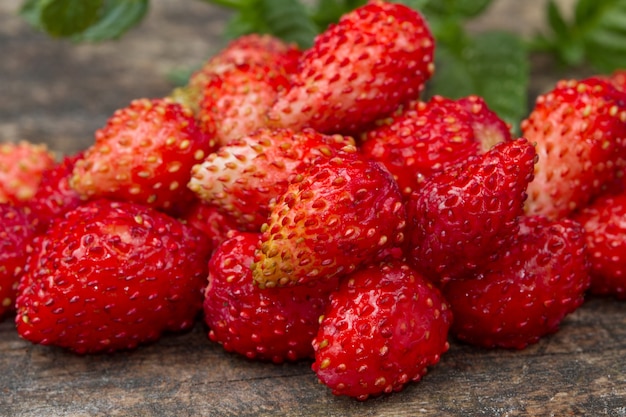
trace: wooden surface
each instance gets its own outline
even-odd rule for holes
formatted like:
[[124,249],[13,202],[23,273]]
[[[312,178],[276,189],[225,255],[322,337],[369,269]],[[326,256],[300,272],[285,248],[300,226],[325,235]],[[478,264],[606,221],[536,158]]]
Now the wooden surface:
[[[403,416],[626,416],[626,303],[607,299],[592,299],[565,321],[560,332],[523,351],[485,351],[456,343],[421,382],[409,385],[403,392],[362,402],[336,397],[317,382],[308,362],[279,365],[252,362],[225,352],[207,340],[206,329],[200,322],[190,333],[169,335],[156,343],[128,353],[80,357],[58,349],[32,345],[18,338],[11,317],[0,323],[0,416]],[[49,39],[28,29],[14,14],[20,3],[16,0],[0,1],[0,140],[43,142],[61,153],[75,152],[91,144],[94,130],[102,126],[116,108],[125,106],[132,98],[163,96],[173,88],[165,76],[171,71],[197,65],[223,45],[220,35],[226,14],[220,9],[195,1],[152,0],[153,8],[145,23],[118,42],[77,46]],[[556,75],[546,72],[545,64],[534,64],[534,92],[543,89]],[[519,8],[520,2],[506,0],[509,4]],[[501,9],[505,0],[496,0]],[[497,15],[493,21],[503,25]]]

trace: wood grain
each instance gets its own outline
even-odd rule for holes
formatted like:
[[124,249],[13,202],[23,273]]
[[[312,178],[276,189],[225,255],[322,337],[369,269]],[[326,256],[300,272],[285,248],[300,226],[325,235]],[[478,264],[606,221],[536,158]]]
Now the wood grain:
[[[279,365],[252,362],[225,352],[207,339],[205,327],[199,322],[189,333],[168,335],[160,341],[132,352],[111,355],[77,356],[55,348],[33,345],[18,338],[11,317],[0,323],[0,416],[439,416],[626,416],[626,302],[595,298],[567,318],[559,332],[522,351],[487,351],[452,342],[451,349],[421,382],[409,385],[403,392],[362,402],[333,396],[328,389],[317,382],[308,362]],[[91,144],[94,130],[102,126],[115,109],[124,106],[133,98],[163,96],[173,88],[165,76],[173,70],[197,66],[224,44],[220,34],[228,14],[221,9],[198,2],[151,0],[153,6],[146,21],[118,42],[77,46],[64,41],[55,41],[32,31],[16,15],[20,0],[0,1],[0,89],[0,141],[26,140],[45,143],[61,154],[76,152]],[[556,78],[543,61],[535,64],[534,91],[539,91]]]

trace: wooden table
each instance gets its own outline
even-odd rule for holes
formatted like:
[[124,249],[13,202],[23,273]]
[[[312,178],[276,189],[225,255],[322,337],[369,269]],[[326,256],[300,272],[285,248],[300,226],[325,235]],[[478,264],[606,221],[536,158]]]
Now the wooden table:
[[[318,384],[308,362],[279,365],[252,362],[226,352],[208,341],[206,328],[200,323],[189,333],[168,335],[158,342],[128,353],[80,357],[58,349],[32,345],[18,338],[11,317],[0,323],[0,416],[386,416],[626,416],[626,303],[609,299],[593,298],[563,323],[562,330],[523,351],[487,351],[452,342],[451,349],[420,383],[410,384],[403,392],[362,402],[333,396],[325,386]],[[119,42],[78,46],[51,40],[32,31],[14,13],[21,1],[3,0],[0,4],[0,140],[43,142],[61,154],[81,150],[93,141],[93,134],[118,107],[124,107],[132,98],[164,96],[173,88],[165,76],[172,70],[196,66],[223,45],[220,35],[227,13],[202,2],[155,0],[149,18]],[[547,79],[543,70],[535,68],[537,79]]]

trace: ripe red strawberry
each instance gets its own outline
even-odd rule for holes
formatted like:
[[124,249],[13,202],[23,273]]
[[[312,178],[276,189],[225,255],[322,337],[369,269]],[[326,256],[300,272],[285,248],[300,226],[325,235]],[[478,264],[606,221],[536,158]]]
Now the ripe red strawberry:
[[607,77],[617,89],[625,93],[626,93],[626,69],[620,69],[616,70],[611,74]]
[[42,177],[44,171],[54,165],[55,161],[54,156],[44,144],[35,144],[24,141],[17,143],[4,143],[0,144],[0,203],[5,203],[20,204],[30,199],[36,192]]
[[295,128],[310,127],[325,133],[357,134],[365,126],[391,113],[401,104],[417,98],[425,83],[434,71],[433,57],[434,41],[426,22],[418,12],[403,5],[375,0],[344,15],[337,24],[330,27],[316,38],[313,46],[304,52],[301,58],[298,72],[294,74],[292,87],[281,94],[270,112],[270,120],[278,126]]
[[209,77],[203,89],[197,116],[201,128],[212,137],[220,145],[226,145],[231,141],[253,132],[259,128],[267,126],[267,113],[274,102],[279,92],[289,87],[289,80],[288,73],[271,62],[247,64],[237,65],[221,73]]
[[552,91],[539,97],[531,114],[522,124],[522,136],[535,143],[539,159],[535,171],[535,178],[529,185],[526,212],[530,214],[542,214],[554,219],[566,216],[576,209],[584,206],[595,196],[602,192],[626,165],[626,95],[614,88],[608,81],[596,77],[578,81],[560,81]]
[[466,160],[470,156],[485,152],[498,142],[512,140],[504,122],[488,108],[482,99],[473,96],[457,101],[439,96],[435,96],[427,102],[413,102],[399,110],[390,117],[379,121],[379,126],[363,134],[361,148],[364,154],[383,163],[392,173],[404,194],[408,196],[413,191],[418,190],[425,179],[449,167]]
[[95,199],[102,197],[140,203],[159,209],[173,211],[179,203],[192,199],[193,195],[186,187],[190,177],[191,167],[215,149],[214,143],[198,127],[190,110],[168,99],[138,99],[132,101],[128,107],[117,110],[104,127],[96,132],[95,143],[84,152],[84,157],[76,162],[70,184],[83,198]]
[[267,220],[270,203],[285,191],[291,180],[312,164],[341,155],[356,155],[356,149],[351,138],[338,135],[323,135],[308,128],[300,132],[295,132],[289,129],[260,129],[255,132],[218,149],[216,153],[211,154],[200,164],[193,167],[189,188],[203,201],[217,206],[224,213],[235,218],[242,229],[250,231],[258,231]]
[[16,323],[19,336],[34,343],[59,346],[81,354],[132,349],[143,343],[154,341],[165,331],[178,331],[190,328],[202,307],[202,293],[206,280],[209,246],[201,233],[162,213],[136,203],[95,200],[66,213],[64,217],[52,224],[35,249],[18,289]]
[[582,304],[590,282],[585,247],[585,241],[580,225],[568,219],[551,220],[543,216],[522,216],[520,220],[520,231],[513,244],[499,249],[503,253],[497,260],[467,279],[450,281],[444,287],[443,292],[451,307],[455,319],[451,331],[457,338],[471,344],[489,348],[499,347],[503,348],[522,349],[546,335],[555,332],[564,318]]
[[490,261],[494,249],[504,245],[516,234],[518,218],[523,212],[523,204],[526,197],[525,190],[532,177],[535,154],[533,146],[524,138],[500,143],[481,156],[470,157],[466,162],[432,177],[423,184],[422,189],[412,194],[407,206],[408,218],[407,234],[409,241],[409,261],[430,279],[437,282],[464,275],[468,271]]
[[214,206],[197,201],[183,214],[181,220],[204,233],[208,237],[211,242],[211,247],[215,250],[227,237],[230,231],[238,229],[238,225],[235,219],[222,213]]
[[16,206],[6,203],[0,203],[0,321],[8,313],[14,311],[18,283],[24,271],[31,247],[32,242],[36,234],[36,227],[32,215],[27,207]]
[[337,280],[331,280],[293,287],[260,289],[254,285],[250,268],[260,235],[256,233],[244,233],[234,232],[216,251],[209,264],[209,284],[206,290],[204,305],[205,321],[210,328],[209,339],[222,344],[225,350],[238,353],[251,359],[272,361],[276,363],[299,360],[312,357],[313,351],[311,343],[319,327],[319,318],[328,303],[330,293],[337,288]]
[[615,296],[620,299],[626,299],[626,193],[614,196],[602,196],[577,213],[573,215],[573,219],[581,223],[584,231],[590,263],[591,282],[590,293]]
[[76,161],[83,157],[82,152],[77,154],[69,156],[65,156],[60,162],[43,171],[41,181],[35,194],[28,202],[28,206],[38,220],[37,228],[39,232],[45,231],[52,221],[83,203],[83,201],[80,196],[69,184],[69,180],[72,174]]
[[363,401],[370,396],[400,390],[411,381],[418,381],[427,371],[427,367],[437,364],[441,355],[448,350],[448,333],[452,319],[451,311],[438,290],[410,267],[401,263],[373,264],[346,277],[342,282],[338,291],[332,294],[330,305],[322,319],[319,331],[314,341],[315,359],[312,368],[323,383],[330,387],[335,395],[346,395]]
[[254,279],[261,288],[297,284],[348,274],[366,262],[378,257],[388,249],[403,244],[406,215],[399,188],[389,172],[378,162],[355,158],[344,159],[338,157],[315,165],[287,188],[272,208],[268,222],[262,229],[263,233],[253,268]]

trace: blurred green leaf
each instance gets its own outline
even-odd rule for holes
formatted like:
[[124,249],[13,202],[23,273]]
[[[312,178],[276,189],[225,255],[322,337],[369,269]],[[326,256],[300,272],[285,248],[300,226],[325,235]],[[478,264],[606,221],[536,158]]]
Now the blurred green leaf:
[[103,0],[46,0],[41,4],[40,17],[41,27],[50,35],[56,37],[68,37],[80,33],[96,22],[103,4]]
[[147,12],[149,7],[149,0],[105,0],[104,5],[101,11],[98,21],[76,37],[75,40],[86,41],[100,41],[112,39],[117,39],[143,19]]

